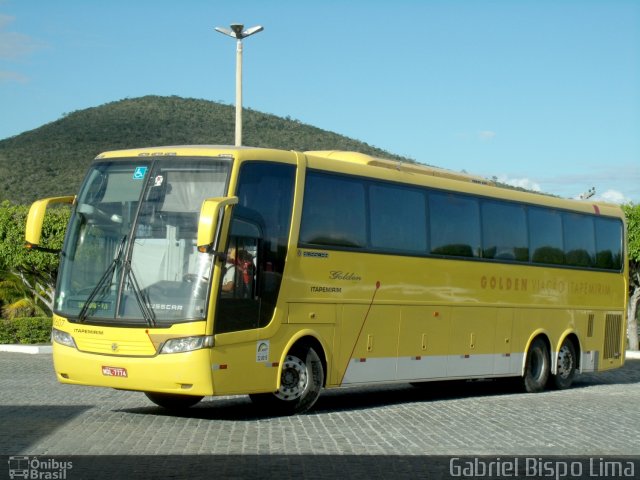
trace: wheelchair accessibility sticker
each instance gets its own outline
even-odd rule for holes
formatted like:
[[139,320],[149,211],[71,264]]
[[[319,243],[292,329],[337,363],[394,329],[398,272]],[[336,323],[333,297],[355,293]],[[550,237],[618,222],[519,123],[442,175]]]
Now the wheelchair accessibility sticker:
[[135,170],[133,174],[133,180],[140,180],[144,179],[145,176],[148,169],[148,167],[144,166],[140,166],[135,168]]

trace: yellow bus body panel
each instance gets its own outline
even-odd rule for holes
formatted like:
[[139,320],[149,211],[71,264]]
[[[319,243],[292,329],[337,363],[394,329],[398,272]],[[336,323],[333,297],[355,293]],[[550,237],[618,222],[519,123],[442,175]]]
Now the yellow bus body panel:
[[205,322],[178,324],[166,329],[152,328],[120,328],[71,323],[60,317],[54,315],[53,328],[70,333],[78,348],[69,347],[53,342],[54,367],[59,382],[66,383],[110,387],[120,389],[196,395],[213,395],[210,366],[211,362],[209,349],[202,349],[191,352],[170,354],[157,354],[157,350],[166,339],[200,335],[204,334]]
[[[336,318],[336,334],[327,383],[333,385],[442,378],[477,378],[491,376],[514,376],[522,374],[527,350],[532,340],[540,333],[548,339],[554,372],[557,354],[564,339],[571,334],[577,334],[582,357],[579,365],[583,371],[602,370],[622,366],[623,355],[606,356],[603,351],[607,321],[624,319],[625,282],[621,274],[602,272],[585,272],[575,269],[534,268],[507,264],[367,254],[317,249],[298,249],[298,254],[291,257],[282,293],[295,306],[296,318]],[[614,353],[623,351],[624,338],[619,334],[608,341],[614,344]],[[354,376],[349,374],[349,369],[362,372]]]

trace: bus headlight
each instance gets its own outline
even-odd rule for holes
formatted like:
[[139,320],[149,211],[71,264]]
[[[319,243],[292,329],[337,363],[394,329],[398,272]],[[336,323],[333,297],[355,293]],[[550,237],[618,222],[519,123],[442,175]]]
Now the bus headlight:
[[75,342],[73,338],[69,333],[53,328],[52,331],[51,338],[52,342],[55,342],[68,347],[77,348]]
[[165,342],[161,350],[160,354],[181,353],[188,352],[204,348],[213,346],[213,336],[194,336],[192,337],[187,337],[170,339]]

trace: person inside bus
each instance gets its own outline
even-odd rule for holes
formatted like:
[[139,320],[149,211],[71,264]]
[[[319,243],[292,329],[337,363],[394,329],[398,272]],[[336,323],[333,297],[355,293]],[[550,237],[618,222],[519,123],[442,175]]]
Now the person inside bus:
[[237,255],[236,267],[237,273],[237,287],[239,290],[239,296],[243,298],[252,298],[253,283],[255,268],[253,256],[246,250],[238,250]]
[[222,293],[232,293],[235,287],[236,271],[236,248],[231,246],[228,250],[226,257],[226,263],[225,270],[223,278],[222,287]]

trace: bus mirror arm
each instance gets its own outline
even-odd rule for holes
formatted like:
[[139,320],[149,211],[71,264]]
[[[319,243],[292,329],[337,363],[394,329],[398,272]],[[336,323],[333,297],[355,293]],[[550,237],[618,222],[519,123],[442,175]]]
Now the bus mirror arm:
[[41,246],[32,244],[28,242],[25,242],[24,247],[29,250],[34,251],[40,251],[40,252],[57,254],[63,251],[60,249],[54,249],[42,247]]
[[216,251],[211,252],[211,253],[215,258],[219,259],[222,263],[226,263],[227,258],[228,256],[226,252]]
[[226,252],[216,251],[213,247],[213,245],[201,245],[203,246],[198,246],[197,248],[200,253],[206,253],[221,261],[222,263],[226,262],[227,256]]
[[222,197],[210,198],[203,201],[199,219],[197,237],[197,248],[199,252],[211,254],[222,259],[226,259],[226,253],[218,251],[222,229],[224,209],[228,206],[234,205],[238,203],[238,197]]

